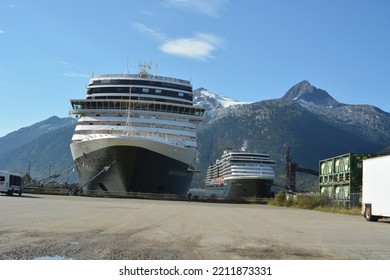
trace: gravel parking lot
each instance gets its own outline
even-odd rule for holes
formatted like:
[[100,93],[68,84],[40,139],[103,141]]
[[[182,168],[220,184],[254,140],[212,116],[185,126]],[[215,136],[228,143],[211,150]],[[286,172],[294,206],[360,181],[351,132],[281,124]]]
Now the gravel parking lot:
[[0,258],[4,260],[9,259],[34,259],[42,257],[51,257],[82,260],[163,259],[209,260],[214,259],[275,259],[279,260],[292,259],[390,259],[390,223],[386,221],[374,223],[365,221],[362,216],[353,216],[255,204],[237,204],[150,200],[38,195],[25,194],[21,197],[0,196]]

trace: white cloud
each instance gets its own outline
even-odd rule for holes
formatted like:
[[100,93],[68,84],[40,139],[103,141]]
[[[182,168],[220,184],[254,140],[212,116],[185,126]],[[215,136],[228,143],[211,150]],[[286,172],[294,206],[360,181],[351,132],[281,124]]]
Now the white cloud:
[[91,74],[89,74],[81,72],[77,72],[72,69],[78,68],[78,66],[72,63],[70,63],[66,61],[58,61],[58,63],[64,66],[68,69],[64,74],[65,76],[75,78],[91,78]]
[[162,33],[156,30],[150,28],[143,24],[139,23],[132,22],[131,24],[133,27],[135,29],[142,33],[143,33],[153,38],[153,39],[162,40],[166,40],[165,35]]
[[221,40],[216,36],[212,34],[196,33],[195,36],[186,38],[174,39],[166,41],[160,48],[163,52],[175,55],[197,59],[202,60],[206,60],[214,57],[212,53],[215,51],[220,44]]
[[67,67],[67,68],[71,68],[78,67],[76,65],[65,61],[58,61],[58,63]]
[[0,30],[0,34],[6,33],[5,32],[5,31],[1,29]]
[[157,30],[150,28],[143,24],[131,22],[131,26],[140,32],[145,34],[150,37],[161,42],[160,49],[162,51],[169,54],[185,57],[201,60],[206,60],[214,57],[212,53],[217,50],[217,48],[222,46],[222,39],[217,36],[213,34],[203,33],[195,33],[194,36],[175,39],[169,38],[164,34]]
[[167,5],[175,7],[193,11],[208,16],[214,17],[218,17],[219,15],[220,10],[224,8],[229,2],[229,0],[175,0],[164,0]]
[[69,77],[84,78],[91,78],[91,74],[81,73],[74,72],[72,71],[68,71],[70,72],[66,72],[65,75],[65,76]]

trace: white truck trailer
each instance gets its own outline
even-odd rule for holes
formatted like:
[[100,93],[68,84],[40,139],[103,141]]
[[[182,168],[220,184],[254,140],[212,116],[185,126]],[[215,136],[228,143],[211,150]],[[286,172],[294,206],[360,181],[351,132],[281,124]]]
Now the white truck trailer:
[[24,189],[22,177],[18,174],[0,170],[0,193],[4,193],[8,195],[13,195],[14,193],[18,193],[20,197],[21,196]]
[[378,221],[379,218],[390,218],[390,155],[387,155],[363,160],[362,194],[362,211],[366,220],[369,221]]

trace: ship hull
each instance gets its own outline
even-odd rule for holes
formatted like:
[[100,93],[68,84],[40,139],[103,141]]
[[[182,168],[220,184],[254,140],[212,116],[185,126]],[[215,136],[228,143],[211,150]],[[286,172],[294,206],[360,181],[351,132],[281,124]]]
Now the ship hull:
[[232,179],[230,180],[226,180],[227,188],[228,188],[227,195],[229,197],[266,197],[269,193],[273,180],[255,179]]
[[162,143],[156,143],[146,139],[142,140],[122,137],[120,138],[111,138],[73,143],[71,146],[72,153],[75,159],[76,167],[81,185],[87,194],[92,194],[98,191],[104,191],[114,193],[134,192],[151,193],[162,193],[184,195],[188,190],[191,183],[193,173],[188,170],[193,153],[182,148]]
[[245,178],[243,179],[227,179],[223,181],[223,184],[208,185],[203,189],[191,189],[191,191],[194,196],[203,197],[238,198],[247,197],[268,197],[271,187],[273,183],[273,180],[254,178],[255,179]]

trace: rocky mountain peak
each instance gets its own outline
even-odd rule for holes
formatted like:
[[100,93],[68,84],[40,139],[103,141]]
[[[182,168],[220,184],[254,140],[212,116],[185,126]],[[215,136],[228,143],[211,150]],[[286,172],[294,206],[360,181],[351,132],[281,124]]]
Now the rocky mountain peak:
[[324,106],[334,106],[340,104],[336,100],[325,91],[317,88],[311,85],[308,81],[305,80],[291,87],[281,99],[288,100],[303,103],[307,103],[315,105]]

